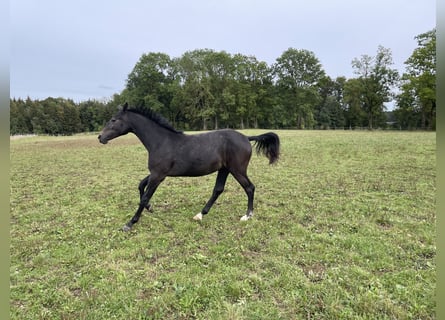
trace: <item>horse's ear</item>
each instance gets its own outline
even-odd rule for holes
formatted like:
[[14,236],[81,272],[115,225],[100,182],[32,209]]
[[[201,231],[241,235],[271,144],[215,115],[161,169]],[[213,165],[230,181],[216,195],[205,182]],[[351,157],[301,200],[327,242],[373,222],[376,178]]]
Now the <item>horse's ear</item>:
[[124,105],[123,104],[123,109],[121,109],[125,112],[126,111],[128,107],[128,103],[126,101]]

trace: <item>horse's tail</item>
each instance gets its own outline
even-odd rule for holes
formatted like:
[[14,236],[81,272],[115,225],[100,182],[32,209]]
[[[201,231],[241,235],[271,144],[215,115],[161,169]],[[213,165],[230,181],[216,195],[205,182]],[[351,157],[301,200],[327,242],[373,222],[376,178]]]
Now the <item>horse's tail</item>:
[[256,136],[248,136],[249,141],[255,141],[256,149],[257,153],[263,153],[269,160],[269,164],[273,164],[279,159],[280,151],[280,141],[278,135],[272,132],[269,132],[264,134]]

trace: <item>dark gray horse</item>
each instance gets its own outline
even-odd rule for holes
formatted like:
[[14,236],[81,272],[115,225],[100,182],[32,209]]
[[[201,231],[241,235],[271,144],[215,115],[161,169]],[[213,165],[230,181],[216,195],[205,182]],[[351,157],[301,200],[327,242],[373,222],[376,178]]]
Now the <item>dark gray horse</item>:
[[247,168],[251,157],[252,149],[250,141],[255,141],[257,152],[263,153],[269,160],[270,164],[277,162],[279,155],[279,138],[275,133],[271,132],[256,136],[248,137],[236,131],[228,129],[211,131],[211,132],[194,135],[187,135],[175,129],[163,118],[149,109],[129,109],[127,103],[111,119],[105,126],[98,137],[99,141],[104,144],[113,139],[131,132],[138,137],[149,153],[148,167],[150,174],[139,183],[140,203],[134,216],[122,229],[127,232],[139,219],[144,208],[150,209],[149,202],[160,183],[168,176],[202,176],[218,171],[216,182],[212,195],[200,213],[195,216],[194,220],[202,220],[203,215],[207,214],[219,195],[223,192],[227,177],[229,173],[237,180],[246,192],[248,199],[248,208],[246,213],[240,220],[248,220],[253,214],[254,186],[247,176]]

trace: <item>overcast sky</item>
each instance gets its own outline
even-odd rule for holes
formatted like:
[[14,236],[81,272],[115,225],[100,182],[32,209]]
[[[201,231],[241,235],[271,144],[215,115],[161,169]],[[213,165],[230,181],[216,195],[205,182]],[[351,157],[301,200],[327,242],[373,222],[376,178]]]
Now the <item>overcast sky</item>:
[[340,76],[353,77],[352,60],[364,54],[374,56],[379,45],[391,49],[395,67],[402,73],[405,69],[404,63],[417,46],[415,36],[430,30],[436,26],[436,0],[212,0],[128,0],[124,1],[110,0],[15,0],[10,2],[11,20],[10,97],[21,98],[44,99],[50,96],[70,98],[78,102],[83,100],[108,98],[124,89],[127,77],[143,53],[162,52],[172,57],[179,57],[186,51],[206,48],[250,55],[271,65],[287,48],[304,49],[314,52],[328,75],[333,78]]

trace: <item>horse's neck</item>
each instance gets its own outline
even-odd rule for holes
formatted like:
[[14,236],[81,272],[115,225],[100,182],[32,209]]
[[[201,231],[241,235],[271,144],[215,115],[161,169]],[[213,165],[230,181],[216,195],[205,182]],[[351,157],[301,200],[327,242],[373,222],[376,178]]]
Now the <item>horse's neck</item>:
[[[153,121],[144,117],[136,114],[135,118],[132,122],[133,132],[139,139],[146,149],[150,152],[157,149],[163,144],[170,138],[170,133],[167,129],[163,128]],[[136,117],[140,117],[138,120]]]

